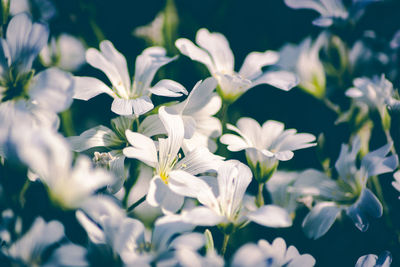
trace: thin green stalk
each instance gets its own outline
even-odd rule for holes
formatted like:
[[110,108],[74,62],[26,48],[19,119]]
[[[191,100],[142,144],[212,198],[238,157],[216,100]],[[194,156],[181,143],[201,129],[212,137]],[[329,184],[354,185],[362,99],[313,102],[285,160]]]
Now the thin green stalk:
[[30,185],[30,180],[28,179],[27,178],[20,192],[19,197],[19,201],[22,208],[25,204],[25,194],[28,189]]
[[223,245],[222,243],[221,251],[221,255],[224,256],[226,252],[227,247],[230,237],[230,235],[228,234],[224,234]]
[[388,143],[392,143],[393,145],[391,147],[391,151],[393,155],[397,155],[394,144],[394,142],[391,136],[390,131],[391,130],[386,129],[388,130],[384,130],[386,137]]
[[61,113],[62,129],[66,136],[74,136],[76,135],[72,120],[71,111],[68,109]]
[[334,103],[329,100],[328,98],[324,97],[323,100],[324,103],[327,107],[338,115],[340,115],[341,111],[340,112],[340,107]]
[[258,192],[256,199],[256,203],[257,207],[260,207],[264,205],[264,200],[263,193],[264,183],[259,183]]
[[145,195],[136,202],[129,207],[128,207],[127,211],[128,213],[132,211],[138,206],[146,200],[147,195]]

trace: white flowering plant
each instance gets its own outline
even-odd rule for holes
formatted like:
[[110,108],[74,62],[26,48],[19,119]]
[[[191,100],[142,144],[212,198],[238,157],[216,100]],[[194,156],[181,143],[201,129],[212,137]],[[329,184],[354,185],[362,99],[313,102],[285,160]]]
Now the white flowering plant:
[[215,266],[256,267],[351,266],[364,267],[400,265],[400,175],[398,153],[400,146],[400,68],[400,24],[396,24],[400,2],[379,0],[289,0],[267,1],[186,1],[168,0],[155,4],[151,2],[104,1],[0,0],[0,266]]

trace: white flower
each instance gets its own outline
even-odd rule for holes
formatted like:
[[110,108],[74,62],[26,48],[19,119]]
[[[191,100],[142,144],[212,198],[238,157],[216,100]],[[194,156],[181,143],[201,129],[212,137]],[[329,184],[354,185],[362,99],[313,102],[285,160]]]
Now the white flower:
[[335,20],[345,20],[348,18],[349,14],[342,2],[342,0],[285,0],[285,4],[291,8],[296,9],[301,9],[303,8],[308,9],[312,9],[318,12],[321,16],[313,21],[313,24],[322,27],[328,27],[332,25]]
[[333,224],[341,211],[345,211],[347,215],[354,223],[359,230],[364,232],[369,228],[369,217],[377,218],[381,217],[383,213],[383,209],[382,205],[378,199],[367,186],[367,181],[369,177],[385,173],[391,172],[398,166],[398,159],[397,155],[387,156],[391,148],[392,144],[388,144],[380,148],[369,153],[362,158],[360,167],[357,167],[357,155],[360,150],[360,139],[356,137],[351,148],[343,143],[339,157],[335,164],[335,167],[338,174],[338,179],[334,180],[329,177],[324,173],[316,170],[307,170],[301,174],[305,177],[291,189],[294,191],[306,195],[312,195],[316,201],[316,204],[305,218],[302,225],[304,231],[309,238],[317,239],[325,234]]
[[327,40],[326,34],[323,33],[319,35],[318,39],[313,42],[310,37],[304,40],[298,45],[288,44],[283,47],[280,52],[281,56],[277,64],[283,68],[296,73],[299,78],[299,87],[307,92],[317,98],[321,98],[325,96],[326,86],[326,76],[324,68],[319,56],[322,46]]
[[230,151],[238,151],[245,150],[248,161],[251,167],[257,169],[258,165],[261,169],[260,177],[255,178],[260,182],[265,182],[272,175],[276,168],[279,161],[286,161],[291,159],[294,155],[293,151],[317,145],[312,142],[316,139],[312,134],[304,133],[299,133],[294,129],[284,130],[284,124],[280,122],[270,120],[265,122],[262,126],[256,121],[250,118],[240,118],[237,123],[237,127],[227,123],[227,129],[234,131],[240,135],[228,134],[224,134],[220,140],[222,144],[227,144]]
[[185,38],[178,39],[175,44],[181,53],[189,57],[193,60],[201,62],[206,66],[213,77],[217,79],[219,85],[221,90],[220,92],[224,100],[232,102],[234,101],[249,89],[257,85],[265,83],[274,86],[283,90],[288,91],[298,83],[296,76],[291,73],[284,71],[271,71],[263,73],[261,67],[271,65],[277,62],[279,58],[278,53],[272,51],[258,52],[253,52],[248,55],[238,73],[234,71],[234,57],[227,40],[221,33],[211,33],[206,29],[199,29],[196,35],[196,43],[201,47],[198,47],[189,40]]
[[[163,124],[168,134],[168,138],[158,138],[158,148],[153,140],[142,134],[133,132],[129,130],[126,131],[126,136],[129,142],[133,146],[122,149],[125,157],[135,158],[154,168],[154,176],[150,184],[147,200],[152,206],[160,206],[164,212],[176,212],[183,204],[184,197],[173,192],[171,186],[176,183],[178,184],[183,180],[199,180],[194,175],[215,169],[219,162],[219,158],[211,153],[205,148],[198,148],[188,153],[181,159],[179,154],[184,138],[184,126],[182,118],[180,114],[167,112],[164,106],[159,109],[159,117]],[[188,192],[183,194],[187,196]]]
[[0,47],[0,115],[11,121],[15,120],[19,113],[24,112],[31,116],[36,123],[41,126],[58,128],[58,118],[56,114],[68,108],[72,102],[73,86],[72,76],[55,68],[47,69],[35,75],[32,66],[34,60],[47,41],[49,33],[48,26],[41,23],[33,23],[27,14],[23,13],[12,18],[7,28],[6,39],[2,39]]
[[150,99],[150,94],[171,97],[177,97],[187,93],[184,87],[180,84],[174,81],[165,79],[161,80],[151,88],[151,83],[158,69],[176,58],[172,58],[166,57],[166,52],[164,48],[160,47],[151,47],[144,50],[136,59],[134,80],[131,82],[125,57],[119,52],[118,52],[110,41],[104,41],[100,43],[100,51],[93,48],[88,49],[86,53],[86,59],[89,64],[105,73],[113,86],[108,86],[98,79],[90,77],[75,77],[76,85],[74,98],[84,100],[88,100],[104,92],[114,98],[111,109],[115,113],[121,115],[142,115],[155,107]]
[[356,263],[355,267],[390,267],[390,266],[392,262],[392,257],[390,252],[386,251],[385,251],[378,257],[377,255],[371,254],[365,255],[359,258]]
[[127,177],[127,174],[125,170],[125,157],[122,152],[122,148],[126,147],[127,141],[125,134],[126,129],[133,129],[134,118],[127,116],[121,116],[111,120],[112,129],[101,125],[94,127],[83,132],[81,135],[77,136],[69,137],[68,140],[73,151],[80,152],[88,150],[92,148],[104,149],[106,150],[105,154],[99,154],[95,152],[94,162],[100,167],[99,163],[104,163],[100,166],[111,171],[115,176],[117,178],[109,188],[113,194],[120,190]]
[[150,44],[163,46],[165,41],[164,38],[163,30],[164,26],[165,16],[163,12],[160,12],[154,19],[153,21],[146,25],[138,27],[133,31],[133,34],[137,37],[142,38],[147,42]]
[[315,265],[315,259],[309,254],[300,254],[294,246],[287,247],[285,241],[281,238],[277,238],[270,244],[265,240],[259,240],[257,245],[251,243],[243,245],[234,255],[232,265],[234,267],[284,267],[311,267]]
[[82,42],[77,38],[69,34],[64,33],[59,35],[56,39],[53,37],[48,45],[45,46],[40,53],[40,58],[42,62],[45,66],[56,66],[64,70],[69,71],[75,71],[79,69],[81,65],[83,65],[85,61],[85,48]]
[[44,252],[51,246],[61,242],[64,237],[64,227],[60,222],[56,221],[45,222],[41,217],[37,217],[33,223],[29,231],[7,249],[3,247],[2,251],[18,265],[22,262],[28,266],[61,266],[59,265],[68,266],[86,266],[88,265],[85,258],[87,250],[80,246],[75,245],[71,243],[64,244],[52,252],[50,257],[47,261]]
[[222,226],[228,234],[237,227],[244,225],[249,220],[268,227],[287,227],[291,226],[292,222],[287,212],[283,209],[274,205],[267,205],[257,208],[253,205],[249,203],[244,203],[245,192],[252,179],[252,175],[250,169],[245,165],[235,160],[230,160],[222,164],[218,170],[218,178],[210,177],[204,181],[190,181],[192,180],[181,181],[181,185],[175,185],[176,191],[187,192],[194,192],[194,195],[203,206],[196,207],[181,214],[183,219],[194,224],[207,226],[218,225]]
[[[96,197],[86,202],[83,206],[83,211],[77,211],[76,215],[78,220],[87,232],[90,240],[96,245],[106,244],[111,247],[114,253],[120,256],[123,263],[129,266],[149,266],[155,263],[161,267],[163,263],[169,266],[175,266],[181,261],[192,260],[192,263],[202,261],[201,256],[195,251],[204,246],[205,241],[203,234],[193,233],[189,233],[195,228],[192,224],[184,222],[177,216],[172,215],[162,217],[156,220],[153,230],[151,234],[151,238],[146,238],[144,225],[138,220],[126,217],[121,209],[109,199]],[[187,257],[182,257],[182,253],[188,253]]]
[[[184,139],[182,149],[185,151],[191,151],[197,147],[207,147],[211,152],[215,152],[217,148],[216,142],[212,139],[219,137],[222,132],[222,127],[219,119],[211,116],[215,115],[218,112],[221,106],[221,99],[214,91],[217,84],[215,79],[211,77],[197,83],[190,92],[189,96],[183,101],[177,104],[169,106],[168,108],[180,114],[182,117],[184,125]],[[150,136],[165,133],[165,130],[157,115],[150,115],[144,120],[139,128],[139,131],[145,131],[149,137]]]
[[93,170],[91,160],[85,156],[78,157],[73,167],[72,166],[73,157],[68,144],[64,138],[48,129],[33,130],[29,128],[21,126],[22,127],[15,127],[14,132],[11,136],[10,142],[16,149],[17,154],[21,161],[25,163],[32,172],[36,174],[39,178],[47,187],[51,200],[65,208],[77,208],[82,202],[93,194],[97,190],[113,182],[113,177],[107,172],[98,168]]
[[31,14],[34,14],[40,18],[38,19],[45,21],[49,21],[54,18],[57,14],[57,11],[55,6],[52,0],[31,0],[33,1],[25,0],[7,0],[10,1],[10,14],[13,16],[17,15],[24,12]]
[[371,79],[365,77],[361,78],[356,78],[353,82],[354,87],[351,88],[346,91],[346,96],[350,97],[354,99],[359,103],[366,105],[373,110],[378,110],[381,116],[384,116],[387,105],[391,106],[397,102],[394,98],[395,91],[391,82],[384,77],[383,73],[381,77],[376,76]]

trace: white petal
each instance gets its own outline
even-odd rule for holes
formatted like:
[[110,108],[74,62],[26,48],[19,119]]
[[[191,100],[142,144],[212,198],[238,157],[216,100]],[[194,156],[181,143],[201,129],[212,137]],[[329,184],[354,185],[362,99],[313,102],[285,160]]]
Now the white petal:
[[195,207],[189,211],[182,214],[182,217],[185,222],[187,222],[191,223],[195,225],[206,226],[212,226],[216,225],[220,223],[225,219],[224,217],[219,215],[214,211],[211,209],[204,207]]
[[265,83],[273,86],[279,89],[281,89],[285,91],[288,91],[294,87],[299,83],[299,81],[298,77],[294,74],[290,72],[284,71],[271,71],[264,74],[260,77],[255,80],[253,86]]
[[260,140],[262,140],[262,133],[260,124],[255,120],[251,118],[240,118],[237,122],[237,126],[240,131],[242,136],[246,137],[250,142],[252,144],[256,146],[260,143]]
[[255,78],[261,75],[262,73],[262,67],[265,66],[274,64],[278,61],[279,57],[279,55],[277,52],[268,50],[262,53],[260,52],[253,52],[247,55],[241,68],[239,74],[244,77],[251,79]]
[[184,197],[175,193],[163,182],[161,178],[157,177],[152,179],[150,183],[149,191],[146,199],[149,204],[155,207],[161,207],[162,211],[167,214],[174,213],[180,209],[183,205]]
[[213,64],[210,57],[208,53],[198,47],[189,40],[185,38],[181,38],[177,40],[176,39],[175,45],[181,53],[189,57],[193,60],[200,62],[206,65],[210,72],[211,73],[215,72],[214,71]]
[[83,77],[75,76],[74,79],[74,96],[72,96],[76,99],[84,100],[86,101],[100,94],[105,93],[113,97],[116,97],[115,93],[105,84],[101,81],[95,78],[89,77]]
[[184,196],[193,197],[193,198],[197,197],[198,193],[203,190],[209,190],[210,187],[203,180],[188,173],[180,170],[171,171],[169,175],[169,180],[168,185],[171,190],[180,195]]
[[91,242],[95,243],[96,244],[101,243],[105,243],[106,242],[104,234],[102,230],[91,220],[81,211],[77,209],[76,213],[76,217],[78,221],[85,230]]
[[356,98],[362,97],[364,95],[362,91],[357,88],[353,87],[355,88],[351,88],[347,90],[346,89],[345,95],[349,97]]
[[133,100],[129,99],[115,98],[112,103],[112,105],[111,110],[115,113],[119,115],[126,115],[124,116],[132,115],[133,113]]
[[133,113],[138,116],[146,113],[154,108],[154,106],[151,100],[148,96],[143,96],[136,99],[131,100],[132,102],[133,109]]
[[254,211],[247,214],[247,218],[248,218],[252,221],[264,226],[277,228],[280,227],[289,227],[292,225],[292,221],[289,214],[288,214],[286,210],[278,206],[274,205],[265,205]]
[[138,132],[139,132],[149,137],[150,137],[161,134],[166,134],[166,131],[164,126],[159,118],[159,116],[155,114],[151,115],[149,115],[145,117],[145,118],[140,124]]
[[228,150],[233,151],[239,151],[248,148],[249,146],[244,139],[236,135],[232,134],[225,134],[220,138],[220,142],[224,144],[228,145]]
[[129,93],[127,90],[131,87],[125,87],[121,75],[118,70],[116,66],[110,61],[99,51],[93,48],[89,48],[86,53],[86,59],[89,64],[94,67],[104,72],[108,78],[111,82],[114,88],[117,90],[120,97],[128,97]]
[[181,169],[193,175],[196,175],[202,173],[219,170],[218,169],[222,163],[222,157],[212,154],[208,149],[203,147],[199,147],[194,149],[188,153],[187,153],[185,157],[176,164],[176,169]]
[[207,29],[203,28],[197,31],[196,38],[196,42],[199,46],[203,48],[209,52],[213,61],[215,68],[215,72],[222,72],[226,71],[229,72],[233,71],[234,67],[234,57],[231,49],[227,40],[223,34],[217,33],[210,33]]
[[142,95],[146,94],[146,90],[149,88],[154,77],[159,68],[168,63],[176,59],[176,57],[170,58],[165,56],[166,52],[164,48],[160,47],[151,47],[146,49],[136,58],[135,69],[134,83],[134,87],[136,91],[135,94]]
[[71,145],[72,150],[77,152],[81,152],[94,147],[108,147],[122,145],[124,144],[114,132],[108,128],[103,126],[98,126],[88,130],[84,132],[78,136],[69,137],[68,140]]
[[71,75],[56,68],[50,68],[41,72],[33,78],[31,85],[29,89],[29,94],[33,101],[37,102],[40,107],[53,111],[57,113],[62,111],[66,109],[70,106],[72,102],[73,90],[74,89],[72,76]]
[[179,97],[183,95],[183,94],[187,95],[188,93],[186,89],[179,83],[172,80],[164,79],[162,80],[161,80],[155,85],[151,88],[149,88],[149,91],[153,94],[161,96],[172,97]]
[[339,214],[341,210],[335,203],[331,202],[322,202],[313,207],[313,208],[304,219],[302,226],[305,233],[308,237],[313,239],[317,239],[324,235],[328,231],[335,221]]
[[142,161],[149,166],[154,167],[158,161],[157,150],[153,140],[146,136],[129,130],[126,130],[125,134],[127,139],[132,146],[133,147],[128,147],[123,149],[124,155],[129,158],[135,158]]
[[118,52],[110,41],[106,40],[100,43],[100,49],[105,58],[109,61],[113,63],[113,64],[116,68],[121,78],[125,88],[130,88],[130,80],[129,76],[128,69],[125,57],[119,52]]

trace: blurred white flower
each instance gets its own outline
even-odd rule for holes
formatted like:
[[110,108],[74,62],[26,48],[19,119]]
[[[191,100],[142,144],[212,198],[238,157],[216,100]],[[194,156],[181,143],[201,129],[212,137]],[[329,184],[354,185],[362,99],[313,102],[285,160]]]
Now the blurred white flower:
[[79,207],[83,201],[89,197],[97,190],[112,183],[114,179],[112,175],[105,171],[99,168],[93,169],[91,160],[85,156],[79,156],[76,160],[74,166],[72,166],[73,158],[67,141],[60,135],[48,129],[35,129],[33,130],[28,127],[21,126],[15,128],[10,141],[16,149],[19,159],[28,166],[31,171],[36,174],[39,178],[47,187],[51,200],[65,208],[73,209]]
[[382,118],[383,119],[385,118],[386,108],[387,104],[389,106],[395,105],[400,102],[394,98],[395,91],[391,82],[385,78],[385,77],[382,73],[381,77],[375,76],[372,79],[364,77],[362,78],[356,78],[353,82],[354,87],[351,88],[346,91],[346,96],[353,98],[358,104],[362,104],[366,105],[373,110],[377,110]]
[[47,261],[44,252],[51,246],[61,242],[64,237],[64,227],[60,222],[56,221],[45,222],[41,217],[37,217],[33,223],[30,230],[8,248],[2,247],[2,250],[9,259],[17,265],[22,264],[29,266],[88,266],[86,259],[86,249],[80,246],[75,245],[71,243],[65,243],[53,251],[49,259]]
[[[89,200],[82,206],[83,210],[76,213],[77,218],[88,234],[90,241],[97,245],[104,244],[110,246],[114,253],[118,255],[124,264],[130,266],[151,266],[156,263],[159,266],[175,266],[181,262],[191,262],[193,266],[205,266],[200,263],[204,260],[196,251],[205,245],[204,235],[197,233],[190,233],[195,227],[191,224],[182,222],[178,216],[171,215],[162,217],[156,220],[150,238],[146,238],[145,226],[138,220],[126,217],[121,209],[109,199],[96,197]],[[188,266],[184,264],[178,266]]]
[[102,41],[100,44],[100,51],[93,48],[88,49],[86,53],[86,60],[89,64],[105,73],[112,85],[111,87],[96,78],[88,77],[75,77],[75,93],[74,98],[84,100],[88,100],[104,92],[114,98],[111,109],[115,113],[121,115],[141,115],[151,110],[154,106],[150,98],[151,94],[170,97],[178,97],[188,93],[182,85],[172,80],[165,79],[161,80],[151,88],[151,83],[158,69],[177,58],[167,58],[165,49],[161,47],[151,47],[144,50],[136,59],[134,80],[131,82],[125,57],[119,52],[118,52],[110,41]]
[[312,9],[318,12],[321,16],[313,21],[313,24],[322,27],[328,27],[332,25],[335,20],[346,20],[349,16],[348,12],[342,2],[342,0],[284,0],[285,4],[291,8],[296,9]]
[[206,29],[199,29],[196,35],[196,43],[201,47],[198,47],[189,40],[185,38],[178,39],[175,44],[181,53],[189,57],[193,60],[201,62],[206,66],[213,77],[217,79],[219,85],[220,93],[224,100],[229,102],[233,102],[249,89],[260,84],[268,84],[283,90],[287,91],[298,84],[297,77],[293,74],[286,71],[273,71],[263,72],[262,67],[274,64],[279,60],[279,53],[273,51],[257,52],[253,52],[248,55],[244,61],[239,73],[234,71],[234,57],[227,40],[224,35],[217,33],[211,33]]
[[356,137],[351,148],[343,143],[339,157],[335,164],[335,167],[338,174],[338,179],[334,180],[329,177],[324,173],[316,170],[309,170],[302,173],[304,177],[301,182],[297,183],[293,190],[304,195],[312,195],[316,201],[316,204],[305,218],[302,225],[304,231],[309,238],[317,239],[325,234],[331,227],[343,209],[359,230],[364,232],[369,228],[369,217],[377,218],[381,217],[383,213],[383,209],[382,205],[378,199],[367,186],[367,181],[369,177],[385,173],[391,172],[398,166],[398,159],[397,155],[387,156],[391,148],[392,144],[388,144],[376,150],[369,153],[362,158],[360,168],[356,164],[357,155],[360,150],[360,139]]
[[55,6],[52,0],[9,0],[10,2],[10,14],[13,16],[24,12],[29,13],[32,15],[34,11],[39,18],[39,19],[45,21],[49,21],[54,18],[57,14],[57,11]]
[[196,197],[203,206],[196,207],[182,213],[183,220],[198,225],[208,226],[219,225],[229,234],[237,227],[239,227],[250,221],[269,227],[289,227],[292,223],[288,213],[284,209],[274,205],[266,205],[258,208],[249,203],[245,203],[244,199],[246,190],[252,179],[252,174],[249,168],[245,165],[235,160],[230,160],[223,163],[218,170],[218,175],[217,180],[213,177],[204,178],[205,181],[197,181],[191,180],[183,181],[178,185],[174,185],[175,191],[186,192],[193,192],[192,195]]
[[49,32],[48,26],[41,23],[33,23],[27,14],[23,13],[12,18],[7,28],[6,37],[1,43],[0,56],[0,116],[10,121],[15,121],[20,113],[26,113],[32,117],[38,125],[49,127],[58,128],[58,118],[56,114],[68,108],[72,102],[73,88],[73,81],[71,75],[55,68],[47,69],[35,75],[32,66],[34,60],[47,41]]
[[163,12],[160,12],[155,18],[155,19],[148,24],[143,26],[137,27],[133,32],[133,34],[137,37],[142,38],[148,42],[148,43],[153,45],[164,46],[164,41],[165,43],[163,31],[165,16]]
[[265,240],[259,240],[257,245],[251,243],[243,245],[235,254],[233,257],[232,267],[306,267],[311,267],[315,265],[315,259],[309,254],[300,254],[294,246],[287,247],[285,241],[281,238],[277,238],[270,244]]
[[142,134],[133,132],[129,130],[126,131],[126,136],[131,146],[123,149],[123,152],[126,157],[138,159],[154,169],[154,176],[150,183],[150,187],[147,196],[147,201],[154,206],[160,206],[164,212],[176,212],[182,206],[184,198],[189,192],[183,193],[182,195],[176,194],[173,189],[173,184],[179,184],[184,180],[191,180],[196,181],[199,179],[195,175],[216,169],[219,163],[220,158],[209,152],[208,149],[199,147],[188,153],[182,159],[179,152],[183,143],[184,135],[184,124],[181,115],[170,109],[168,113],[163,105],[159,110],[159,117],[163,124],[168,134],[168,138],[159,138],[157,144],[150,138]]
[[63,33],[58,36],[57,39],[53,37],[48,45],[45,46],[40,53],[40,58],[42,62],[45,66],[55,66],[66,71],[70,71],[72,72],[78,70],[85,62],[85,48],[82,42],[77,38],[69,34]]
[[254,177],[261,183],[266,182],[276,170],[279,161],[286,161],[291,159],[294,155],[293,151],[317,145],[311,142],[315,141],[315,136],[307,133],[297,133],[297,130],[293,129],[284,130],[284,124],[280,122],[270,120],[265,122],[262,126],[252,118],[240,118],[237,123],[237,127],[227,123],[227,129],[231,130],[240,135],[228,134],[224,134],[220,139],[221,143],[228,145],[228,150],[233,151],[238,151],[245,150],[247,159],[250,166],[255,170],[260,170],[260,173],[254,174],[261,177]]
[[326,86],[326,76],[324,68],[319,56],[322,46],[327,40],[326,34],[324,33],[319,35],[318,39],[313,42],[310,37],[304,40],[298,45],[288,44],[283,47],[280,52],[281,56],[277,64],[284,69],[292,71],[298,75],[299,79],[299,87],[316,98],[321,98],[325,96]]
[[392,261],[392,257],[390,252],[386,251],[379,255],[379,256],[372,254],[365,255],[359,258],[356,263],[355,267],[388,267],[391,265]]

